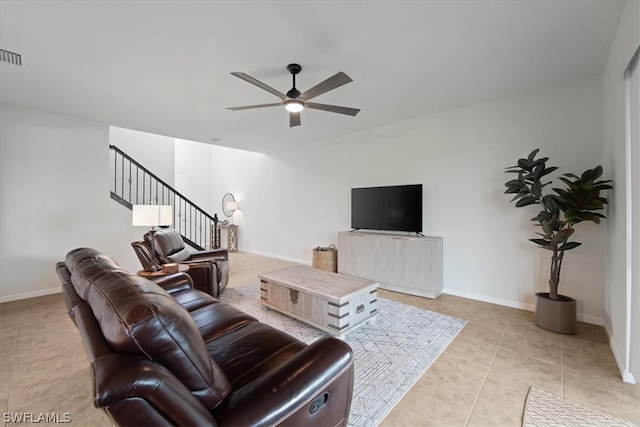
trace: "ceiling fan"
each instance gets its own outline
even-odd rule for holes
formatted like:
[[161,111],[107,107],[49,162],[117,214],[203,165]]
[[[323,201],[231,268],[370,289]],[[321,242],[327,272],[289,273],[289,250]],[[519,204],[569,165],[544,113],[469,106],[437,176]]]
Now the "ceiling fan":
[[339,72],[303,93],[296,88],[296,75],[301,72],[302,67],[298,64],[289,64],[286,68],[292,74],[293,82],[293,87],[286,94],[286,95],[254,78],[242,72],[232,72],[231,74],[277,96],[282,101],[276,103],[252,105],[227,108],[229,110],[235,111],[284,105],[285,109],[289,111],[290,123],[290,127],[301,126],[300,112],[305,108],[313,109],[354,116],[360,111],[360,109],[309,102],[312,99],[322,94],[351,82],[351,78],[343,72]]

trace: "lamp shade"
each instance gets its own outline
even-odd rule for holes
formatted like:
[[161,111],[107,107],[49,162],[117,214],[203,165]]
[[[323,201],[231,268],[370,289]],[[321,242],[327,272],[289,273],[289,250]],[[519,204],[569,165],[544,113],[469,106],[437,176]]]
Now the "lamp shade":
[[239,209],[238,204],[236,201],[227,201],[225,205],[225,208],[226,210],[235,211]]
[[133,205],[132,212],[132,226],[161,226],[172,225],[173,221],[173,206],[169,205]]

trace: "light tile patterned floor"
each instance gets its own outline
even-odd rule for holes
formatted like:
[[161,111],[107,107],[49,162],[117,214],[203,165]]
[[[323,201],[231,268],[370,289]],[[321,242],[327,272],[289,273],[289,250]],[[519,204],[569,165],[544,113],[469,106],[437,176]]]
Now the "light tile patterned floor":
[[[541,330],[534,325],[532,313],[463,298],[445,295],[433,300],[380,290],[379,295],[385,298],[462,318],[469,322],[453,342],[383,421],[381,426],[521,426],[524,405],[529,387],[533,385],[573,401],[640,425],[640,385],[630,385],[622,382],[602,327],[580,323],[577,336],[564,336]],[[91,399],[91,383],[88,364],[79,335],[68,317],[60,294],[0,304],[0,412],[49,412],[70,413],[73,426],[109,426],[111,422],[102,412],[94,408]],[[293,265],[289,262],[243,253],[231,253],[231,287],[255,283],[257,274]]]

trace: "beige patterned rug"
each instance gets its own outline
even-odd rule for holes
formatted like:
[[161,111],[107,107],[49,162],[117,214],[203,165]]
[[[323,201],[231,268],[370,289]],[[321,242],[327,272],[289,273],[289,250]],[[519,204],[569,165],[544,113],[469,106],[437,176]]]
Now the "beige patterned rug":
[[559,426],[582,427],[586,426],[593,427],[609,427],[616,426],[633,427],[635,425],[614,417],[596,411],[576,403],[571,402],[543,390],[531,387],[527,398],[523,420],[523,427],[538,427]]
[[[355,368],[354,389],[348,427],[376,427],[380,422],[445,349],[467,322],[466,321],[382,298],[378,298],[379,312],[375,324],[367,324],[346,334],[345,340],[354,350]],[[260,290],[258,283],[238,288],[227,288],[220,299],[254,316],[261,321],[284,331],[304,342],[310,343],[328,334],[320,330],[260,305]]]

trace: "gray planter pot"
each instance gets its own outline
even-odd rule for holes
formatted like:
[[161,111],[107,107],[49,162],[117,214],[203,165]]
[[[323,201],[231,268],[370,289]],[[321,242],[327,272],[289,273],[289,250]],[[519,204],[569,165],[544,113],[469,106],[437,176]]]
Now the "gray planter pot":
[[575,299],[562,295],[558,295],[559,300],[550,300],[548,292],[541,292],[536,294],[535,324],[544,329],[563,334],[575,334],[577,331],[577,307]]

